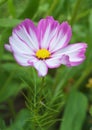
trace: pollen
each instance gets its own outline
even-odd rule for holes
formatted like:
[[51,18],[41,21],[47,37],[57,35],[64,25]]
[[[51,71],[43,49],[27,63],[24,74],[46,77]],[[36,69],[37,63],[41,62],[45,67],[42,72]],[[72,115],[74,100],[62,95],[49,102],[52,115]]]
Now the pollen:
[[36,57],[40,59],[46,59],[50,57],[50,52],[46,49],[39,49],[36,53]]

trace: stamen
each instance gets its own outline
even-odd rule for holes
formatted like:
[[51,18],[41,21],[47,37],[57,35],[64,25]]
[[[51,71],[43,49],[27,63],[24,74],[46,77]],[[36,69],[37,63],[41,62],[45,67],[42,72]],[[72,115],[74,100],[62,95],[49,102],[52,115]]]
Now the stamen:
[[46,59],[50,57],[50,52],[46,49],[41,49],[36,52],[36,57],[40,59]]

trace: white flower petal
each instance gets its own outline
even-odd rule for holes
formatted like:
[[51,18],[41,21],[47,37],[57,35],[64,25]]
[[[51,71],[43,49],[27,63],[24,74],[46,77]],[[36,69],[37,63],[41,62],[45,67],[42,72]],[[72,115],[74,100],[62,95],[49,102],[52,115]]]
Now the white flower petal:
[[34,54],[33,50],[28,47],[27,44],[18,38],[17,35],[14,35],[10,37],[9,40],[11,47],[14,53],[20,53],[32,55]]
[[23,41],[32,49],[35,50],[39,49],[38,38],[37,40],[36,28],[31,20],[27,19],[25,20],[13,30],[13,36],[15,34]]
[[55,68],[59,67],[61,63],[59,59],[57,58],[52,58],[45,60],[46,65],[47,63],[48,68]]
[[[61,64],[63,60],[62,59],[62,56],[64,56],[66,57],[63,57],[65,61],[66,58],[67,60],[68,58],[69,57],[69,61],[71,63],[68,63],[72,65],[70,66],[75,66],[81,63],[82,63],[85,58],[85,53],[87,46],[85,43],[78,43],[76,44],[72,44],[64,48],[59,50],[53,54],[52,53],[52,57],[60,58],[61,56]],[[69,56],[68,57],[67,57],[65,56]]]
[[58,28],[58,31],[51,41],[50,43],[49,50],[52,52],[54,52],[60,49],[65,47],[65,45],[66,47],[69,42],[71,38],[72,34],[71,28],[69,24],[67,22],[63,22]]
[[14,53],[14,55],[13,53],[14,57],[18,64],[20,64],[22,66],[31,66],[30,62],[29,64],[28,62],[30,58],[31,60],[31,57],[29,56],[18,53]]
[[49,47],[49,45],[51,41],[57,32],[58,30],[59,23],[56,21],[51,17],[47,17],[46,19],[41,19],[38,24],[37,28],[38,30],[38,34],[40,41],[40,48],[44,48],[48,49]]
[[43,62],[45,61],[40,60],[39,61],[34,63],[34,66],[38,72],[39,76],[45,76],[47,74],[48,70],[48,69],[45,63]]

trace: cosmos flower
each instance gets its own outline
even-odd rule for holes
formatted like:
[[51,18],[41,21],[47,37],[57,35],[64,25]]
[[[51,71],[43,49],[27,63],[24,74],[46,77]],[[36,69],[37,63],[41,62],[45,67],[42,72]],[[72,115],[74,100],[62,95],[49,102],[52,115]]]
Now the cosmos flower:
[[9,44],[5,44],[5,48],[12,53],[13,53],[13,55],[18,64],[19,64],[22,66],[33,66],[38,72],[39,76],[45,76],[48,72],[48,68],[56,68],[60,66],[61,64],[65,65],[69,67],[74,66],[76,66],[80,64],[84,61],[85,57],[85,53],[87,45],[84,43],[77,43],[68,45],[72,35],[72,31],[70,25],[66,22],[59,24],[60,23],[52,18],[54,17],[49,16],[45,19],[41,19],[36,27],[34,24],[31,20],[27,19],[26,19],[13,29],[12,36],[10,36],[9,40]]

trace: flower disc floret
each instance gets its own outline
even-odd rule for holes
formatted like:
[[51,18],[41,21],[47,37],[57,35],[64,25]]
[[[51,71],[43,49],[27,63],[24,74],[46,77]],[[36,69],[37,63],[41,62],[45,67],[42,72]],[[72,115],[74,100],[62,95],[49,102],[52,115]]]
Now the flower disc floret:
[[46,49],[39,49],[36,53],[36,57],[39,59],[45,59],[50,58],[50,52]]

